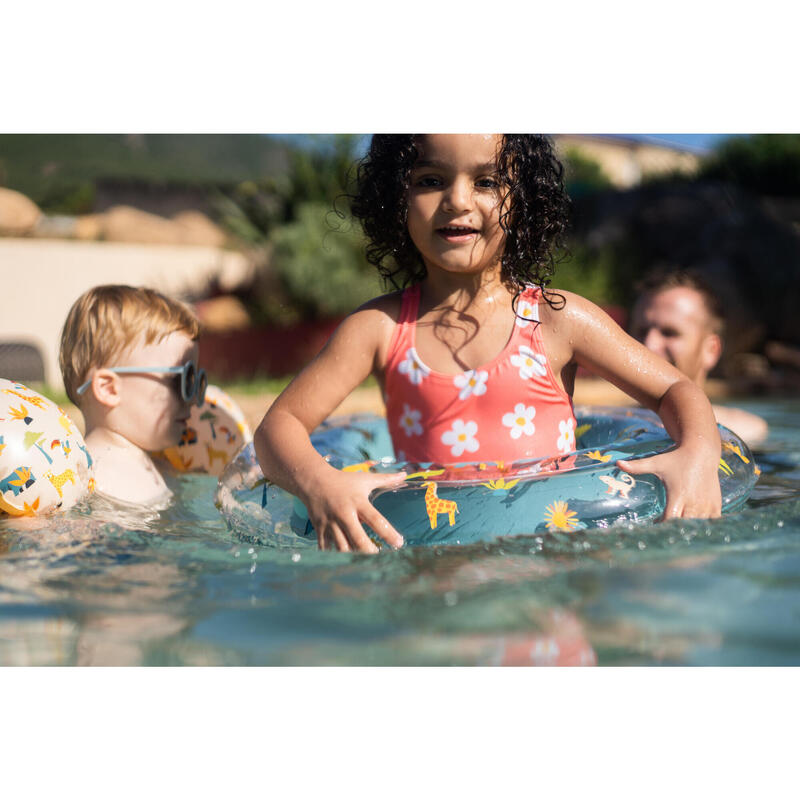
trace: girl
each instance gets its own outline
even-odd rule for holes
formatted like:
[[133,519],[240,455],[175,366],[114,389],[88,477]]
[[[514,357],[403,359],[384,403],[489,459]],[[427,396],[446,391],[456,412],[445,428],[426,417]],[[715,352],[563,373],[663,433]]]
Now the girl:
[[631,474],[654,473],[664,481],[667,493],[666,517],[707,517],[720,515],[721,499],[717,471],[721,444],[706,395],[676,370],[628,336],[600,309],[576,294],[546,289],[553,266],[552,254],[565,228],[567,204],[560,166],[546,137],[529,135],[376,135],[360,168],[352,209],[370,241],[366,256],[390,282],[408,288],[368,301],[341,324],[321,353],[291,383],[268,411],[255,436],[256,452],[265,476],[301,499],[317,532],[319,547],[376,552],[361,523],[396,547],[404,540],[368,501],[372,490],[402,482],[405,474],[344,473],[328,465],[312,447],[308,434],[372,372],[383,388],[390,431],[399,460],[447,462],[531,458],[575,449],[571,395],[578,364],[610,380],[642,404],[657,411],[678,447],[670,452],[617,465]]

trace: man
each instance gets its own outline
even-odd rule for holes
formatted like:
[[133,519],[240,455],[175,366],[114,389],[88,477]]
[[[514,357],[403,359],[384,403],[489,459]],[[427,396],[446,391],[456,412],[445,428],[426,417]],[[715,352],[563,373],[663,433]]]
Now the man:
[[[707,283],[697,274],[691,271],[679,270],[654,274],[643,283],[632,313],[631,334],[682,372],[704,390],[708,372],[718,363],[723,348],[724,316],[720,301]],[[751,447],[761,443],[767,436],[767,423],[761,417],[741,409],[713,405],[716,421],[735,432]]]

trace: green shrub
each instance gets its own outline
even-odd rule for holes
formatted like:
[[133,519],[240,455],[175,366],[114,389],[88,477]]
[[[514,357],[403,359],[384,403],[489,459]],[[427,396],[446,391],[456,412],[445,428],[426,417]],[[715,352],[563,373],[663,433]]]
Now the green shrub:
[[[328,203],[305,203],[297,207],[297,220],[274,229],[267,240],[272,250],[268,269],[279,281],[287,301],[305,318],[323,318],[344,315],[381,292],[381,284],[376,271],[368,263],[364,255],[364,243],[362,231],[348,219],[342,220],[332,212]],[[270,300],[261,293],[262,306],[269,306]]]
[[724,140],[704,163],[700,172],[700,178],[721,180],[732,183],[757,194],[783,196],[800,196],[800,134],[759,134],[745,137],[735,137]]

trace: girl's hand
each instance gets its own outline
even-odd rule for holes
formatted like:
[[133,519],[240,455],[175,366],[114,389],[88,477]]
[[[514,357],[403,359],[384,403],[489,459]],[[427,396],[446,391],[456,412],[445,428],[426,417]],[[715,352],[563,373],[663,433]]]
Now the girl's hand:
[[712,448],[690,450],[685,447],[679,447],[672,451],[647,458],[628,461],[622,460],[615,462],[618,467],[631,475],[654,474],[664,482],[666,490],[666,504],[663,520],[678,517],[689,518],[702,518],[719,517],[721,513],[721,493],[718,475],[719,457]]
[[370,493],[376,489],[402,484],[406,474],[402,472],[386,474],[346,473],[331,469],[316,486],[313,494],[303,498],[311,521],[315,529],[320,550],[335,549],[347,552],[351,551],[376,553],[379,549],[368,537],[362,525],[363,522],[392,547],[399,548],[404,544],[403,538],[375,508],[369,500]]

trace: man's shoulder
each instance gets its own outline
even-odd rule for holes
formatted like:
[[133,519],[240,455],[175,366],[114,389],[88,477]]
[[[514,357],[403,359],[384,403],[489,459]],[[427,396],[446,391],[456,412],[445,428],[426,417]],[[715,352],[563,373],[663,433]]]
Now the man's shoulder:
[[764,442],[768,434],[768,425],[762,417],[740,408],[725,406],[713,405],[713,409],[717,422],[737,434],[750,448]]

